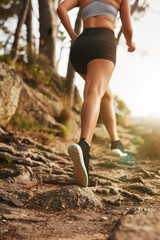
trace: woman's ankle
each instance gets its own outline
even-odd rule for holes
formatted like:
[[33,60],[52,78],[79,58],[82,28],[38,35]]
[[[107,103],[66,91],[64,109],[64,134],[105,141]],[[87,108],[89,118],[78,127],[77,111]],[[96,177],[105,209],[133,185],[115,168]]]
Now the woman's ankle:
[[91,144],[91,141],[88,139],[84,137],[81,137],[80,140],[82,140],[86,142],[89,146],[90,148]]

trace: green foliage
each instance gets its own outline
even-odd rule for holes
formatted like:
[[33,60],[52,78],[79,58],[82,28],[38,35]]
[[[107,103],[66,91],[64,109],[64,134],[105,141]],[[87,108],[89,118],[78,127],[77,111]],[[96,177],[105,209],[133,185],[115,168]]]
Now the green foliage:
[[24,117],[22,114],[18,113],[14,115],[13,116],[10,122],[10,123],[14,128],[15,130],[19,130],[19,129],[31,131],[36,131],[40,130],[41,126],[39,123],[35,122],[32,121]]
[[118,124],[123,126],[126,127],[126,126],[130,125],[130,121],[127,115],[121,115],[116,113],[116,120]]
[[65,33],[62,31],[58,30],[57,39],[61,41],[62,43],[66,38]]
[[46,85],[50,85],[51,80],[51,76],[46,75],[46,73],[40,68],[38,64],[32,64],[34,65],[30,65],[29,64],[28,69],[32,75],[35,82],[38,83],[44,83]]
[[126,126],[130,124],[130,122],[128,118],[129,114],[130,116],[130,111],[124,101],[122,100],[116,95],[115,97],[114,95],[114,104],[116,115],[117,123],[123,126]]
[[131,114],[130,113],[130,111],[124,101],[122,100],[116,95],[115,97],[114,95],[114,101],[115,109],[116,113],[122,115],[122,116],[127,115]]
[[10,65],[13,65],[13,61],[10,55],[4,55],[0,56],[0,61],[4,62]]
[[62,125],[52,128],[50,128],[46,127],[39,123],[35,121],[33,121],[25,117],[20,113],[14,114],[10,121],[10,126],[12,126],[13,130],[29,131],[36,132],[42,132],[47,134],[49,139],[53,140],[52,139],[54,135],[57,136],[65,137],[67,136],[70,129],[67,125]]
[[59,78],[55,76],[54,69],[50,66],[50,62],[48,58],[44,55],[40,54],[41,55],[36,56],[33,63],[31,64],[25,65],[27,64],[23,63],[23,70],[22,75],[23,73],[24,78],[32,79],[32,82],[36,84],[44,84],[48,86],[51,86],[54,81],[51,81],[54,79]]
[[144,139],[143,138],[139,136],[135,136],[131,141],[134,145],[140,145],[144,144]]
[[3,155],[5,154],[0,153],[0,162],[6,166],[7,167],[11,165],[12,163],[12,161],[10,157]]
[[1,43],[0,41],[0,51],[2,49],[3,45],[2,41]]

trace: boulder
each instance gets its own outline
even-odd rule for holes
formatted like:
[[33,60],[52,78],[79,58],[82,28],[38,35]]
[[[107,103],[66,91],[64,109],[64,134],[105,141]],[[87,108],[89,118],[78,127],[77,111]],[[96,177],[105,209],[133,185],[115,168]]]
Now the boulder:
[[43,125],[45,127],[55,127],[61,128],[63,124],[59,124],[55,119],[56,116],[59,115],[63,107],[63,102],[59,98],[54,91],[50,89],[51,95],[53,96],[52,99],[47,98],[45,94],[42,93],[39,89],[35,89],[28,86],[18,74],[15,69],[10,67],[4,63],[0,63],[0,122],[0,126],[6,127],[9,122],[14,115],[20,119],[18,120],[28,123],[28,124],[32,122]]
[[160,239],[160,212],[150,211],[152,212],[135,214],[131,215],[131,214],[124,216],[116,226],[111,237],[107,240],[152,240],[156,240]]
[[44,193],[38,195],[30,201],[35,205],[40,205],[42,209],[47,209],[51,211],[57,211],[69,209],[74,209],[81,208],[85,209],[90,208],[96,209],[94,208],[100,208],[103,206],[100,198],[95,194],[93,192],[90,188],[82,188],[78,186],[74,185],[76,186],[65,186],[61,188],[44,192]]
[[17,75],[14,69],[10,69],[7,65],[8,64],[0,63],[0,125],[2,126],[6,126],[9,121],[10,121],[11,117],[15,114],[17,107],[19,103],[19,99],[21,91],[23,87],[23,83],[21,78]]

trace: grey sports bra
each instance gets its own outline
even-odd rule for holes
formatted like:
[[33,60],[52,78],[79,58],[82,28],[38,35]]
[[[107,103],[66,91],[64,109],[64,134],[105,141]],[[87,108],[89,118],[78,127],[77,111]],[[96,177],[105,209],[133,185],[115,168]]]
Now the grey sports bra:
[[118,11],[118,9],[116,7],[109,3],[102,0],[93,0],[93,1],[89,3],[81,10],[82,18],[84,21],[87,18],[95,16],[102,15],[108,16],[113,18],[116,19]]

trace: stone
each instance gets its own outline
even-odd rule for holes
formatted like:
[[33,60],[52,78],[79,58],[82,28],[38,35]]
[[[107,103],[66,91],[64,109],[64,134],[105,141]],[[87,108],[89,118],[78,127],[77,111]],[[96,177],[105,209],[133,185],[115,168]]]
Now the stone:
[[136,184],[138,185],[134,184],[132,184],[127,187],[130,189],[132,189],[136,191],[141,193],[145,193],[149,195],[156,195],[157,194],[156,191],[149,187],[140,185]]
[[100,198],[95,194],[93,192],[90,188],[83,188],[76,186],[66,186],[59,189],[51,190],[38,195],[30,201],[35,205],[39,205],[40,203],[41,208],[50,210],[51,211],[57,211],[71,209],[75,209],[80,208],[84,209],[91,208],[99,208],[103,206],[103,205]]
[[1,75],[0,84],[0,114],[1,118],[0,121],[0,125],[5,127],[10,120],[13,115],[16,111],[18,106],[20,94],[23,87],[23,82],[21,78],[20,78],[18,74],[16,74],[15,70],[7,66],[7,64],[3,63],[4,64],[0,64],[0,71]]
[[108,240],[155,240],[159,240],[160,238],[160,212],[154,212],[151,211],[147,213],[142,213],[131,215],[127,215],[123,217],[115,227],[111,236]]
[[22,207],[23,205],[23,203],[18,199],[14,196],[5,192],[6,193],[2,193],[1,191],[0,196],[0,202],[2,202],[11,206],[18,207]]
[[[0,126],[5,127],[10,123],[10,121],[15,114],[26,121],[35,122],[33,123],[43,124],[43,126],[48,127],[54,128],[61,129],[63,128],[63,124],[59,123],[55,119],[60,113],[63,107],[63,101],[59,101],[57,94],[54,90],[52,90],[51,99],[45,97],[47,96],[37,89],[33,89],[26,84],[16,71],[16,70],[12,68],[5,63],[0,63],[0,104]],[[56,97],[54,100],[54,95]]]

